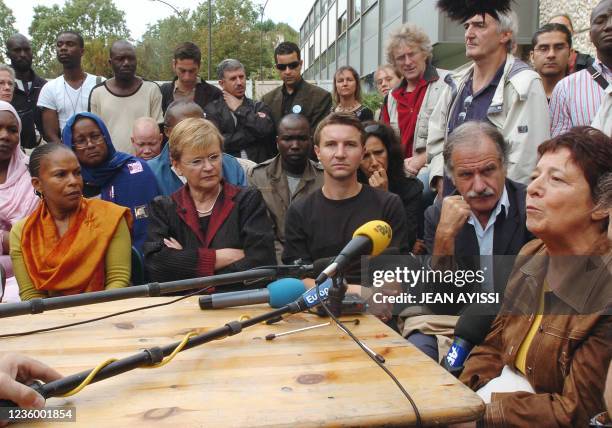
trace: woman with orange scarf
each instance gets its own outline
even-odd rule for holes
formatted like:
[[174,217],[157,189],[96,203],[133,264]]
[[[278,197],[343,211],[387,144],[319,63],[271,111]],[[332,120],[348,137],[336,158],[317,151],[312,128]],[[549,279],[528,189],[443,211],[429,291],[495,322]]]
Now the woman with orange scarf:
[[31,155],[29,167],[33,187],[43,201],[31,215],[15,224],[11,230],[11,257],[22,300],[29,300],[35,298],[74,294],[128,286],[131,268],[130,261],[131,242],[130,235],[132,220],[130,210],[112,203],[95,199],[88,200],[82,197],[83,183],[80,173],[80,165],[74,153],[64,145],[48,144],[37,147]]

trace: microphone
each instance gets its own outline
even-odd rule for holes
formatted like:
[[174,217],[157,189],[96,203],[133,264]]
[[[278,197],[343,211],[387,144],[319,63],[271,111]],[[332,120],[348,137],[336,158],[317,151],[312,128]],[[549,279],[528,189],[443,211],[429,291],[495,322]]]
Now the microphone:
[[486,337],[494,320],[497,315],[492,314],[493,307],[489,305],[476,304],[472,304],[461,314],[457,322],[454,332],[454,340],[447,354],[442,360],[441,365],[457,378],[463,370],[465,361],[474,347],[482,343]]
[[268,303],[273,308],[279,308],[294,301],[304,293],[306,288],[303,282],[294,278],[282,278],[271,283],[265,288],[254,290],[249,290],[221,293],[217,293],[209,295],[204,295],[199,298],[199,305],[201,309],[218,309],[239,306],[251,305],[263,303]]
[[375,256],[381,253],[390,244],[392,237],[392,229],[386,222],[379,220],[374,220],[364,224],[355,231],[351,240],[341,251],[331,264],[326,267],[316,279],[316,283],[322,283],[327,279],[335,276],[337,272],[341,271],[355,258],[364,255],[371,255]]

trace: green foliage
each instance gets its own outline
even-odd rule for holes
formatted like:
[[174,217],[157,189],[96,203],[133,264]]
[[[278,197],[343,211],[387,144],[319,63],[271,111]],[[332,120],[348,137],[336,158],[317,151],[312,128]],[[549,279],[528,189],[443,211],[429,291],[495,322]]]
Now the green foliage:
[[[216,65],[226,58],[236,58],[244,64],[249,78],[258,78],[261,63],[264,78],[275,78],[273,51],[277,43],[281,40],[297,41],[298,33],[286,24],[275,24],[271,21],[259,22],[259,13],[252,0],[212,0],[212,72],[211,79],[216,80]],[[202,52],[201,76],[206,77],[208,66],[208,1],[203,1],[196,9],[190,12],[186,10],[181,12],[180,16],[175,15],[161,20],[148,28],[137,48],[140,72],[145,77],[156,80],[171,80],[174,76],[171,66],[173,51],[178,44],[187,41],[196,43]]]
[[383,96],[376,91],[372,92],[362,94],[362,105],[367,107],[374,112],[381,108],[383,100]]
[[15,22],[15,18],[13,14],[12,10],[5,5],[4,1],[0,0],[0,44],[1,42],[0,51],[0,62],[4,63],[9,60],[5,57],[5,43],[8,38],[18,31],[14,27]]
[[85,40],[85,54],[83,58],[83,66],[86,71],[94,74],[110,76],[110,67],[108,63],[108,50],[111,44],[116,40],[129,38],[129,32],[125,23],[125,13],[117,8],[112,0],[68,0],[63,7],[56,5],[49,7],[39,5],[34,7],[34,15],[29,31],[32,38],[35,66],[42,75],[53,77],[61,72],[61,66],[55,59],[55,41],[58,34],[65,29],[80,32]]

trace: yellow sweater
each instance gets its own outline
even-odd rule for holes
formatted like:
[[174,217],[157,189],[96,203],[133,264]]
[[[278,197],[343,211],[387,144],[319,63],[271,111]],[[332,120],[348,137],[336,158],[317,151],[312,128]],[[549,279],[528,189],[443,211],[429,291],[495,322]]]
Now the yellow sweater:
[[[129,285],[131,273],[131,238],[129,229],[126,220],[122,219],[119,224],[108,247],[105,260],[105,289],[121,288]],[[36,298],[51,297],[55,295],[44,290],[37,290],[34,286],[28,274],[22,253],[21,244],[21,238],[22,232],[26,219],[24,218],[13,225],[10,234],[10,254],[13,266],[14,273],[18,283],[20,292],[20,298],[23,300],[30,300]]]

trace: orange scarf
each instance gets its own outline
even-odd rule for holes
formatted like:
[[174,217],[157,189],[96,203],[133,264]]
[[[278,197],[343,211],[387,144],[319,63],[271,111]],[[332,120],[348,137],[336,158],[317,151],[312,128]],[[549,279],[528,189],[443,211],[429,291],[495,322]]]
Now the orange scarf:
[[64,295],[103,290],[105,286],[105,258],[107,249],[121,219],[125,218],[131,230],[132,217],[129,209],[109,202],[95,199],[88,200],[83,198],[77,211],[70,221],[68,229],[62,237],[59,236],[54,220],[45,203],[41,203],[25,222],[21,239],[21,244],[24,260],[29,276],[37,290],[52,290],[59,294]]

